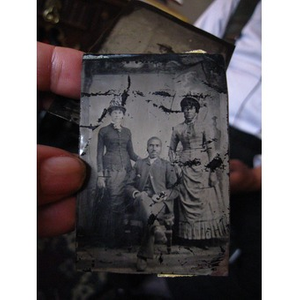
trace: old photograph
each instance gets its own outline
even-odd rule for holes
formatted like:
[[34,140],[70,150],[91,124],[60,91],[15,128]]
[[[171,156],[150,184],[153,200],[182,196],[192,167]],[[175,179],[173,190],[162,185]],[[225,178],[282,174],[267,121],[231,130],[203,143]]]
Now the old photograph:
[[218,275],[219,267],[228,268],[227,259],[229,239],[229,171],[228,140],[228,100],[224,58],[220,55],[200,54],[194,53],[177,54],[84,55],[83,62],[80,113],[79,155],[86,163],[89,169],[88,180],[77,198],[76,245],[77,270],[170,275]]

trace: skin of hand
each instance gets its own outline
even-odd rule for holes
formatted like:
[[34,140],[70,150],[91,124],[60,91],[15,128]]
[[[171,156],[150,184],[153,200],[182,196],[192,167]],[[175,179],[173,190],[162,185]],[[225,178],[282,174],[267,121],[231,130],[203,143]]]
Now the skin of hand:
[[239,160],[233,159],[230,162],[230,188],[231,194],[235,194],[245,192],[250,192],[259,191],[261,188],[261,166],[254,168],[250,168]]
[[161,196],[157,194],[156,194],[152,196],[152,200],[157,203],[161,202],[166,200],[167,196],[166,198],[166,194],[165,196]]
[[172,164],[175,160],[176,156],[174,151],[170,149],[168,152],[169,159]]
[[138,201],[142,201],[143,196],[147,196],[147,193],[143,191],[141,192],[138,191],[135,195],[135,199]]
[[209,180],[209,186],[213,187],[218,181],[216,173],[211,171],[210,173]]
[[219,264],[215,270],[211,273],[211,276],[228,276],[228,272],[229,258],[229,244],[227,244],[225,250],[223,259]]
[[97,186],[100,188],[105,188],[106,186],[105,181],[103,177],[98,177],[97,182]]
[[[86,168],[84,162],[77,156],[61,149],[41,145],[37,145],[37,187],[38,209],[38,237],[48,237],[66,233],[74,229],[75,221],[75,212],[76,202],[75,193],[82,187],[86,174]],[[71,98],[80,99],[81,70],[82,58],[83,53],[77,50],[60,47],[56,47],[38,42],[37,47],[37,88],[38,92],[47,92]],[[39,103],[39,107],[45,107],[45,103]],[[45,100],[38,99],[39,102],[43,102]]]

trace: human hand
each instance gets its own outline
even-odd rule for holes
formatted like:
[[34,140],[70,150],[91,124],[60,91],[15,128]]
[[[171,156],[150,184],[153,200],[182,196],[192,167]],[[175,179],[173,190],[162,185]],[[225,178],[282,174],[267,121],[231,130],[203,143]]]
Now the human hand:
[[134,199],[138,201],[142,201],[145,196],[148,196],[146,192],[145,191],[139,192],[141,191],[136,191],[134,194]]
[[174,151],[170,149],[168,152],[169,159],[172,164],[176,159],[176,155],[175,151]]
[[75,155],[61,149],[42,145],[38,145],[37,160],[37,164],[38,168],[37,172],[38,204],[38,235],[41,237],[52,236],[65,233],[73,229],[75,224],[75,206],[76,201],[75,194],[81,187],[85,178],[85,163]]
[[173,163],[173,166],[176,174],[178,178],[182,177],[182,169],[178,163]]
[[99,176],[97,180],[97,185],[101,190],[101,188],[105,188],[106,186],[105,179],[101,176]]
[[152,196],[152,200],[157,203],[157,202],[161,202],[166,200],[167,196],[168,195],[164,192],[159,193],[161,194],[155,194]]
[[[37,45],[37,88],[39,92],[47,92],[75,99],[80,99],[81,75],[81,69],[83,52],[76,50],[62,47],[58,47],[38,42]],[[50,104],[39,97],[39,107],[44,108],[48,108]]]
[[245,192],[257,191],[261,189],[261,167],[251,168],[250,168],[241,161],[239,160],[233,159],[231,160],[230,161],[230,189],[232,194],[240,193]]
[[218,180],[216,172],[211,171],[209,177],[209,186],[211,187],[215,186]]
[[229,260],[229,244],[227,244],[225,250],[223,257],[223,258],[220,262],[218,266],[215,268],[211,274],[211,276],[228,276]]
[[[73,229],[75,224],[75,207],[76,199],[74,194],[80,189],[84,181],[86,172],[85,164],[75,155],[61,149],[39,145],[37,147],[37,180],[38,212],[38,234],[40,237],[53,236],[65,233]],[[37,43],[37,88],[39,92],[48,92],[76,99],[80,98],[81,65],[83,53],[77,50],[53,46],[41,43]],[[39,98],[39,107],[47,109],[49,105],[44,96],[43,99]]]

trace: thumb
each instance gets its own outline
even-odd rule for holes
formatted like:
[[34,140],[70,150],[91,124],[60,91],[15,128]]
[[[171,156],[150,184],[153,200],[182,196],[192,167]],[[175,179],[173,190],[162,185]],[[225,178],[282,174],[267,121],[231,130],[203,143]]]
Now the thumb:
[[61,149],[42,145],[38,145],[37,152],[37,167],[38,165],[37,175],[38,201],[38,205],[41,205],[60,200],[72,195],[80,189],[84,181],[86,174],[85,164],[75,155]]

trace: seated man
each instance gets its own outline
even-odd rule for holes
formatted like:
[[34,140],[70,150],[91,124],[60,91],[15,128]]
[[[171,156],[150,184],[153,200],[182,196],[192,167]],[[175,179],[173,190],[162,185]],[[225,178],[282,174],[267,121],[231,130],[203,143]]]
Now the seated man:
[[137,161],[133,169],[127,182],[126,190],[128,194],[133,199],[133,204],[138,216],[141,220],[143,224],[143,235],[141,245],[137,255],[137,271],[145,271],[147,267],[147,259],[152,259],[154,254],[154,242],[166,242],[166,235],[162,228],[161,224],[169,227],[173,225],[173,200],[179,195],[176,189],[177,177],[175,171],[169,162],[159,157],[162,149],[162,141],[157,137],[151,137],[147,143],[147,151],[149,155],[147,158]]

